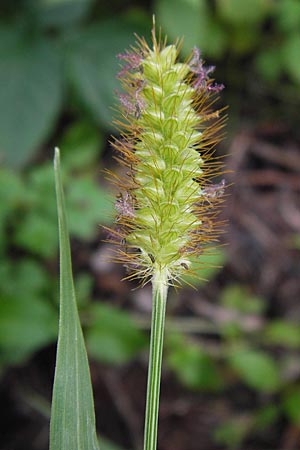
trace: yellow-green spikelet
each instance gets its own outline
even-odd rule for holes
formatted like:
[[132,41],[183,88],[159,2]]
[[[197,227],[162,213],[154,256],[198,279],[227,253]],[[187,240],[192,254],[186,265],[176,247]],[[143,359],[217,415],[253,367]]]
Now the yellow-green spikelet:
[[[155,271],[166,271],[170,280],[179,278],[189,267],[193,256],[202,251],[202,243],[208,240],[213,229],[209,209],[214,202],[204,198],[205,191],[204,187],[208,176],[218,171],[219,164],[211,165],[209,155],[210,146],[217,140],[211,136],[223,122],[217,119],[216,125],[204,126],[207,120],[218,118],[218,113],[208,114],[209,99],[214,90],[207,75],[210,71],[199,73],[191,68],[191,64],[177,62],[178,51],[175,45],[159,45],[153,36],[153,51],[141,40],[139,49],[121,56],[129,63],[121,73],[120,79],[124,76],[123,86],[127,94],[120,94],[121,105],[124,119],[122,125],[125,131],[121,140],[116,140],[114,145],[121,155],[120,159],[130,170],[125,179],[117,180],[123,191],[118,201],[117,234],[124,245],[120,252],[120,258],[129,266],[137,277],[147,278],[152,276]],[[201,76],[200,89],[196,81]],[[201,149],[205,156],[206,164],[201,156]]]

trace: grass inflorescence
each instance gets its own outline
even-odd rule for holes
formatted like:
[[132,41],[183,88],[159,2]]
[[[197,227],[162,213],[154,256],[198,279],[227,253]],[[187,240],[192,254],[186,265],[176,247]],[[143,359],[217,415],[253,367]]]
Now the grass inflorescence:
[[213,108],[223,86],[215,83],[210,77],[215,67],[205,67],[198,48],[194,48],[189,58],[184,62],[178,62],[179,44],[167,45],[165,40],[157,38],[153,28],[151,49],[144,39],[138,38],[136,46],[118,57],[123,64],[118,76],[122,84],[123,91],[119,95],[121,118],[116,122],[122,135],[112,143],[117,153],[116,159],[126,168],[122,176],[113,175],[120,192],[115,205],[118,212],[115,228],[111,232],[112,241],[119,243],[118,259],[128,267],[132,278],[140,278],[144,281],[152,279],[155,274],[164,272],[170,284],[176,284],[191,267],[192,261],[200,254],[208,243],[216,240],[218,226],[215,217],[224,189],[224,182],[213,185],[210,180],[222,172],[222,163],[214,155],[215,144],[219,141],[224,120],[220,110]]

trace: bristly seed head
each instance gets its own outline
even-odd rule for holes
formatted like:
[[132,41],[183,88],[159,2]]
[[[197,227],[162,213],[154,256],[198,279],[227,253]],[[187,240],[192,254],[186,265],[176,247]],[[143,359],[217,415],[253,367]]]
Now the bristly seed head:
[[192,259],[202,253],[206,243],[216,241],[216,208],[224,192],[225,182],[213,185],[208,183],[210,179],[221,172],[221,165],[218,159],[213,158],[214,146],[219,140],[218,131],[225,125],[219,111],[212,111],[211,107],[215,101],[215,95],[224,87],[213,82],[210,77],[215,67],[205,67],[199,50],[195,47],[189,60],[184,63],[178,62],[178,50],[176,45],[169,45],[156,39],[154,29],[152,33],[153,49],[149,47],[144,39],[138,39],[137,48],[117,56],[124,64],[118,75],[125,93],[118,93],[122,119],[117,122],[123,135],[112,143],[118,154],[117,160],[128,169],[123,177],[112,175],[121,192],[116,202],[117,217],[115,229],[111,230],[111,241],[119,243],[118,257],[132,272],[131,277],[141,278],[145,281],[152,278],[155,273],[165,272],[170,282],[175,284],[190,267]]

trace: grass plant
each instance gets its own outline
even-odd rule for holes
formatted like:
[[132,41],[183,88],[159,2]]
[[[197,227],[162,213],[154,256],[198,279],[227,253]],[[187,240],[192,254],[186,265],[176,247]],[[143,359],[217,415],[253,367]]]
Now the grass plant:
[[[110,241],[117,245],[115,259],[126,266],[129,279],[139,279],[142,285],[152,282],[153,299],[144,438],[144,450],[156,450],[164,328],[168,288],[181,284],[187,274],[194,275],[194,265],[209,243],[214,243],[217,238],[218,225],[216,219],[217,209],[225,183],[214,185],[210,183],[211,178],[221,173],[221,162],[214,157],[214,147],[219,138],[224,121],[219,110],[212,110],[216,96],[224,86],[214,83],[210,76],[214,68],[205,66],[198,49],[194,48],[189,58],[183,63],[177,61],[181,44],[167,45],[165,38],[157,37],[153,26],[151,49],[144,39],[137,38],[136,47],[118,56],[123,65],[118,75],[124,91],[118,94],[120,102],[120,118],[117,123],[122,135],[112,143],[117,153],[116,157],[126,170],[123,178],[115,174],[110,174],[120,190],[116,203],[117,214],[115,226],[109,230]],[[50,450],[97,450],[98,446],[96,438],[93,400],[87,358],[77,310],[73,286],[69,243],[60,172],[59,154],[56,150],[55,166],[60,242],[61,281],[60,322],[51,422]]]
[[219,111],[211,111],[216,94],[224,87],[213,82],[209,77],[215,68],[205,66],[198,49],[194,48],[190,58],[184,63],[178,62],[179,45],[167,45],[166,40],[156,36],[154,27],[152,33],[152,49],[144,39],[138,39],[136,46],[118,57],[124,64],[118,76],[121,80],[124,92],[119,93],[121,116],[117,123],[121,130],[121,137],[113,142],[117,158],[127,170],[123,178],[112,177],[121,191],[116,203],[118,213],[115,229],[111,230],[112,241],[120,245],[115,258],[127,266],[129,279],[140,279],[142,284],[151,281],[153,296],[150,347],[144,437],[144,450],[155,450],[157,446],[157,431],[164,330],[167,295],[169,286],[178,286],[187,273],[193,275],[192,265],[208,244],[216,240],[216,226],[215,215],[224,185],[209,185],[209,180],[221,171],[220,161],[213,157],[214,146],[224,122]]

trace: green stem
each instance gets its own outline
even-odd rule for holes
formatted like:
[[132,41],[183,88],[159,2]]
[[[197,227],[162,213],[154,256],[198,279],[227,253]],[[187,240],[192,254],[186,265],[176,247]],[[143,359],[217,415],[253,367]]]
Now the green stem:
[[154,276],[152,280],[153,295],[150,346],[147,389],[145,422],[144,441],[144,450],[156,450],[157,446],[157,439],[158,417],[162,358],[165,320],[166,304],[168,288],[168,278],[166,272],[157,272]]

